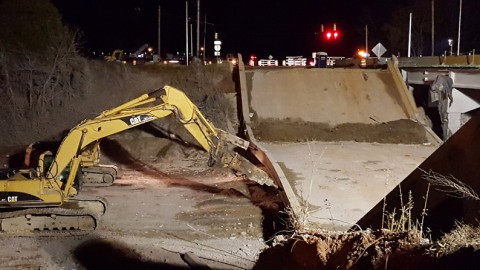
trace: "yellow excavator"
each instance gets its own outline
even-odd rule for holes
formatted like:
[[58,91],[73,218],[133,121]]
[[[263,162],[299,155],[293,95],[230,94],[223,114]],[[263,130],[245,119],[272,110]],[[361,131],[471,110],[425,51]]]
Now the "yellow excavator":
[[108,62],[112,62],[123,61],[125,57],[124,52],[123,50],[119,49],[115,50],[114,50],[111,55],[108,55],[104,56],[104,60]]
[[61,232],[78,233],[94,230],[98,225],[100,216],[106,212],[107,203],[99,198],[89,200],[76,198],[81,186],[82,154],[89,149],[97,149],[101,139],[120,132],[173,114],[202,147],[209,153],[209,165],[217,164],[229,167],[249,179],[265,185],[276,186],[271,177],[264,171],[253,164],[234,150],[239,149],[249,150],[249,142],[215,127],[203,116],[199,110],[182,91],[169,86],[148,93],[112,109],[105,111],[95,118],[84,120],[69,131],[62,141],[55,156],[49,150],[39,156],[36,168],[32,168],[0,172],[0,231],[24,235],[29,233],[48,234]]

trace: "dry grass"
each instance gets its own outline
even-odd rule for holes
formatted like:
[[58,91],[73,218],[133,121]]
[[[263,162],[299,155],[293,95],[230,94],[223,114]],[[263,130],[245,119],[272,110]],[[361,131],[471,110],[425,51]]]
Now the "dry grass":
[[[426,209],[428,198],[428,194],[429,190],[428,188],[427,193],[425,196],[424,206],[422,212],[422,217],[420,221],[412,217],[412,211],[414,208],[414,204],[412,193],[410,190],[408,193],[407,201],[404,203],[401,187],[399,184],[400,194],[400,209],[394,208],[392,212],[386,212],[385,210],[382,219],[386,223],[382,223],[382,229],[386,229],[394,233],[405,232],[410,232],[416,234],[420,237],[425,237],[424,222],[424,216],[426,216],[427,209]],[[385,200],[384,202],[384,210],[385,208]]]
[[435,253],[437,256],[441,256],[455,253],[456,252],[463,248],[472,248],[475,250],[480,250],[480,227],[475,227],[467,224],[457,223],[455,229],[450,232],[446,234],[438,241],[433,245],[430,251]]
[[423,173],[421,178],[427,181],[438,190],[445,193],[450,196],[457,198],[463,198],[476,200],[480,200],[479,195],[470,187],[458,179],[451,175],[446,176],[438,173],[431,170],[427,171],[420,169]]
[[401,185],[399,185],[400,201],[400,209],[395,209],[391,212],[386,212],[385,209],[386,203],[384,199],[384,216],[382,222],[382,227],[394,232],[409,231],[415,231],[424,237],[424,219],[428,211],[427,206],[428,198],[431,186],[442,192],[446,193],[449,196],[462,199],[480,200],[480,198],[476,192],[470,187],[452,175],[446,176],[431,170],[427,172],[426,170],[420,169],[423,173],[421,177],[426,180],[428,185],[426,193],[424,197],[425,200],[421,214],[421,220],[413,219],[412,216],[412,211],[414,207],[413,197],[411,191],[408,192],[407,202],[404,201]]

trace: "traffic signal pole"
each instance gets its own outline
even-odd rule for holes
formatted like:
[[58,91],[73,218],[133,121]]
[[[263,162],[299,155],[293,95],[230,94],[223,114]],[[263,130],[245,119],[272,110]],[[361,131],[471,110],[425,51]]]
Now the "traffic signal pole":
[[369,54],[368,53],[368,49],[369,51],[368,46],[368,25],[365,25],[365,53]]

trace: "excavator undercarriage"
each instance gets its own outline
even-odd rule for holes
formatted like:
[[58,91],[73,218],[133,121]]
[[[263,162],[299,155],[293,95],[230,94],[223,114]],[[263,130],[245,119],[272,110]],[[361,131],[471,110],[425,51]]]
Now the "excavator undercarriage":
[[90,167],[86,167],[82,169],[83,177],[83,186],[100,187],[104,187],[112,185],[115,179],[119,178],[119,170],[117,166],[104,164],[98,164],[100,165]]
[[75,235],[87,233],[97,228],[101,217],[105,213],[107,206],[107,201],[98,198],[94,200],[80,200],[72,199],[64,203],[60,206],[44,207],[20,208],[16,209],[4,208],[0,208],[0,231],[8,233],[10,235],[30,235],[53,236],[62,233],[70,235]]

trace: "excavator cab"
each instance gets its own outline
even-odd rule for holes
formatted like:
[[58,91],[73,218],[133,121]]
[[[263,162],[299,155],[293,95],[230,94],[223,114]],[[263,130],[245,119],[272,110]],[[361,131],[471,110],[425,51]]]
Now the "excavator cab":
[[[56,175],[56,173],[47,170],[55,170],[55,166],[51,166],[55,161],[55,156],[50,151],[46,151],[40,155],[38,163],[37,171],[44,177],[50,173],[52,175]],[[81,165],[78,169],[74,179],[73,186],[77,191],[80,191],[83,185],[83,175],[82,168]],[[69,176],[71,172],[71,167],[67,166],[60,174],[58,178],[65,186]]]

